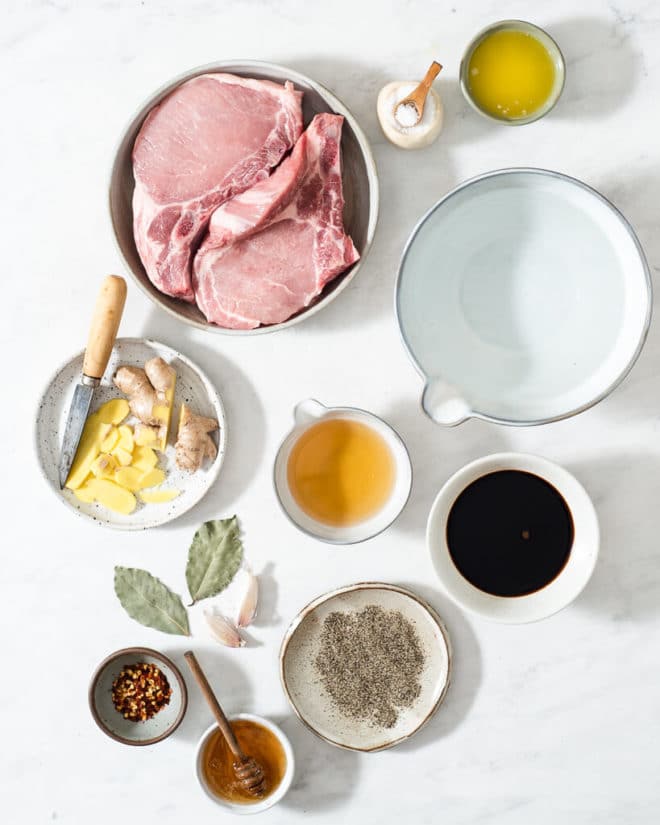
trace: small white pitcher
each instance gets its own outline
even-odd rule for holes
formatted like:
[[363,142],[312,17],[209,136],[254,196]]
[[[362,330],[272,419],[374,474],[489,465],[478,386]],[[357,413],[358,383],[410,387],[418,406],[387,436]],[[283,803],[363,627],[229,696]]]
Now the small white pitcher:
[[[400,514],[408,500],[412,484],[412,470],[409,455],[403,441],[393,428],[377,416],[361,409],[349,407],[327,407],[312,398],[298,403],[294,409],[294,426],[282,443],[276,457],[274,467],[274,485],[280,505],[287,516],[302,531],[325,542],[335,544],[350,544],[360,542],[375,536],[386,529]],[[382,437],[390,449],[395,465],[395,477],[393,487],[389,497],[378,512],[363,521],[354,524],[342,526],[327,525],[312,518],[303,511],[294,499],[288,484],[287,470],[290,453],[300,437],[308,429],[322,420],[336,418],[358,421],[368,426]]]

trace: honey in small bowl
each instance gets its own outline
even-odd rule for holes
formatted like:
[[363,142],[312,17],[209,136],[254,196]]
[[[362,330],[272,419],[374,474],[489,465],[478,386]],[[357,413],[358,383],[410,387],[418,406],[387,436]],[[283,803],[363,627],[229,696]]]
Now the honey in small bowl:
[[220,730],[217,728],[210,733],[203,750],[201,760],[201,770],[206,784],[210,792],[224,801],[234,804],[256,804],[271,796],[279,787],[286,773],[288,763],[285,751],[277,735],[268,728],[251,719],[240,718],[230,721],[235,735],[244,752],[256,760],[263,769],[265,781],[265,793],[259,797],[252,796],[241,784],[236,777],[234,767],[234,758]]
[[321,523],[337,527],[350,526],[366,520],[380,511],[388,500],[394,487],[396,468],[391,449],[385,440],[375,429],[364,423],[350,418],[334,417],[317,422],[302,433],[291,450],[287,465],[287,482],[291,493],[298,506],[311,518]]

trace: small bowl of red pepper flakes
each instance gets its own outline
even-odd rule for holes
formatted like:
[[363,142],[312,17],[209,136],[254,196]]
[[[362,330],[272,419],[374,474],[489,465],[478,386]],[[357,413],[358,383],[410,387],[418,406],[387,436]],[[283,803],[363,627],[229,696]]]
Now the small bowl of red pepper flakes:
[[180,725],[187,708],[187,689],[180,671],[170,659],[157,651],[147,648],[133,647],[116,651],[104,659],[93,674],[89,690],[89,704],[92,715],[97,725],[110,737],[124,744],[141,746],[153,744],[167,737]]

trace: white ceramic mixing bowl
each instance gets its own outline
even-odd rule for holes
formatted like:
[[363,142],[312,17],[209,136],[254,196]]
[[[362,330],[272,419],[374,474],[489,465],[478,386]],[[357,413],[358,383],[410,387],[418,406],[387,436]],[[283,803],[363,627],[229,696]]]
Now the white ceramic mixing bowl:
[[536,169],[503,169],[469,180],[440,200],[419,222],[405,248],[399,271],[396,293],[396,310],[404,344],[425,380],[423,408],[437,422],[453,426],[472,416],[510,425],[538,424],[567,417],[587,408],[608,395],[629,371],[641,351],[651,319],[652,289],[648,266],[638,240],[624,216],[599,193],[579,181],[559,173]]

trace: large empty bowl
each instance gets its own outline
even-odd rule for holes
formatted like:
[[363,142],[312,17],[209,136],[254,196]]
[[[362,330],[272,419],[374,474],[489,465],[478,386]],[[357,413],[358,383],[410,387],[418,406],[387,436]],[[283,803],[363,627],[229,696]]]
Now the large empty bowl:
[[[120,139],[112,167],[109,191],[109,208],[115,239],[126,266],[140,288],[160,307],[178,319],[198,328],[220,333],[236,335],[252,335],[288,327],[315,313],[337,296],[350,282],[367,256],[374,235],[378,212],[378,183],[376,167],[366,136],[351,113],[332,93],[311,79],[291,69],[262,61],[234,60],[214,63],[195,68],[171,80],[150,96],[131,119]],[[196,305],[162,294],[149,280],[137,250],[134,239],[132,202],[134,187],[132,152],[136,137],[148,113],[178,86],[196,76],[215,72],[221,72],[282,83],[289,79],[303,93],[303,117],[305,129],[316,113],[327,112],[343,115],[345,119],[342,132],[342,175],[345,204],[344,225],[361,256],[358,261],[329,283],[319,296],[308,306],[283,323],[263,326],[249,330],[230,330],[210,324]]]
[[404,251],[397,282],[396,311],[405,346],[424,379],[423,409],[437,422],[451,426],[473,416],[501,423],[524,425],[545,423],[578,413],[605,397],[627,374],[641,351],[651,318],[652,290],[648,265],[634,231],[620,212],[599,193],[567,175],[538,169],[504,169],[468,181],[441,199],[418,223]]

